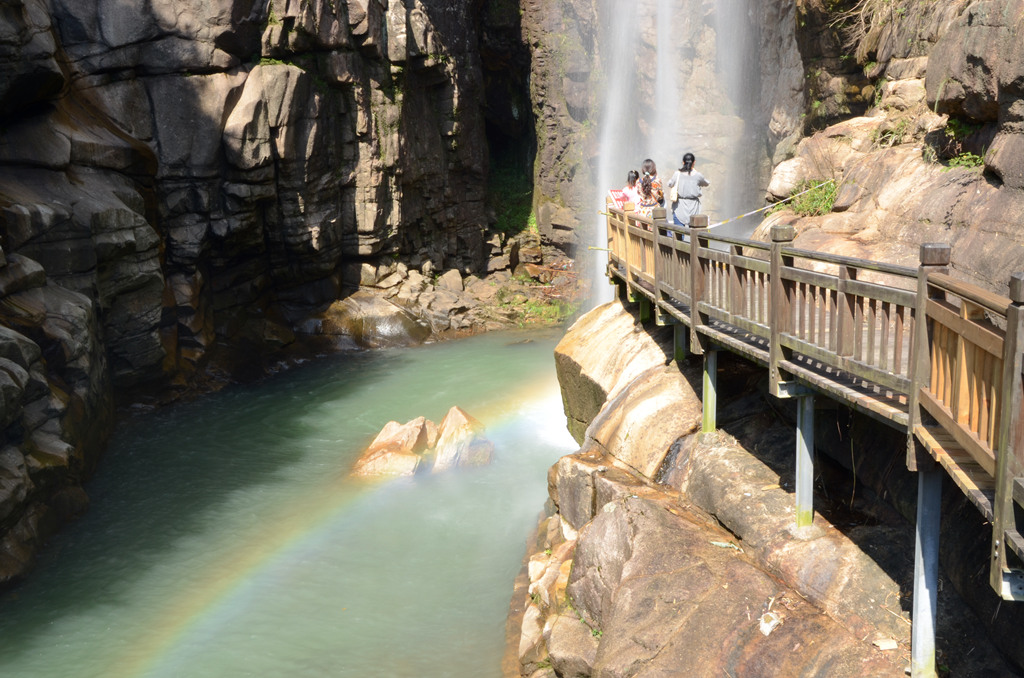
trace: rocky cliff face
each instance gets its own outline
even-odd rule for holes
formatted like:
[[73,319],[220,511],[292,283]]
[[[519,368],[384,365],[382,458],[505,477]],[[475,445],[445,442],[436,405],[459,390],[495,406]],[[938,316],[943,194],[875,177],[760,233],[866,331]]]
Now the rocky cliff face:
[[78,484],[92,466],[111,425],[114,395],[188,384],[212,368],[231,368],[293,342],[299,321],[338,298],[345,285],[357,286],[381,261],[426,271],[484,272],[494,245],[487,242],[488,134],[516,135],[515,94],[521,88],[518,14],[473,2],[353,0],[217,0],[137,3],[124,0],[8,0],[0,24],[0,308],[4,446],[0,455],[0,532],[7,535],[0,582],[24,571],[30,553],[52,525],[83,506]]
[[803,141],[776,167],[768,191],[773,198],[788,196],[799,183],[832,179],[837,187],[835,202],[813,217],[783,209],[764,222],[764,233],[772,223],[791,222],[798,228],[797,245],[914,265],[921,242],[946,242],[952,244],[952,269],[960,277],[1005,294],[1010,274],[1024,269],[1024,238],[1019,227],[1024,211],[1021,158],[1020,51],[1013,43],[1024,20],[1024,3],[975,1],[939,4],[906,2],[855,2],[854,11],[843,15],[816,2],[800,2],[801,20],[817,30],[800,32],[803,58],[808,65],[809,112]]

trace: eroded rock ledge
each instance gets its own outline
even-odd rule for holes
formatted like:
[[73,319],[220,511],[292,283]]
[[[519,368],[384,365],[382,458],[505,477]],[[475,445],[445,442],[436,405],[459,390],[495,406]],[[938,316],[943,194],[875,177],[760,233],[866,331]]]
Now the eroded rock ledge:
[[[912,530],[900,515],[864,490],[844,495],[842,513],[823,503],[812,527],[796,532],[792,495],[793,432],[785,410],[768,406],[759,371],[736,364],[720,375],[720,392],[737,396],[719,404],[719,432],[700,434],[699,363],[672,364],[670,334],[633,332],[634,317],[614,301],[580,318],[555,350],[567,419],[582,449],[558,461],[549,472],[549,512],[540,522],[512,600],[504,673],[534,677],[683,675],[690,676],[900,676],[909,659],[909,586],[912,563]],[[944,592],[956,611],[944,610],[939,631],[940,658],[959,676],[987,669],[1006,676],[1014,672],[982,637],[966,637],[957,623],[971,614]],[[848,488],[830,485],[839,494]]]

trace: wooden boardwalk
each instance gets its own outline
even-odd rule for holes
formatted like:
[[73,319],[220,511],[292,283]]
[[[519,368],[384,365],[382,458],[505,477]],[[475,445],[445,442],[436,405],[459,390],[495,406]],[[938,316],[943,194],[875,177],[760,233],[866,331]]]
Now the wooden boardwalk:
[[[948,275],[949,245],[923,244],[920,266],[912,268],[793,248],[793,227],[774,226],[771,243],[717,236],[708,230],[707,216],[696,216],[690,228],[668,225],[660,209],[650,219],[609,207],[607,214],[609,277],[629,299],[639,302],[642,319],[653,315],[658,323],[677,325],[677,350],[705,355],[705,410],[714,400],[714,352],[727,349],[769,369],[770,392],[777,397],[828,397],[907,434],[906,460],[910,470],[930,473],[941,467],[993,525],[990,583],[1005,600],[1024,600],[1024,541],[1017,527],[1016,514],[1024,515],[1024,391],[1022,387],[1022,351],[1024,347],[1024,274],[1010,279],[1010,299],[962,282]],[[798,420],[798,517],[801,513],[801,438],[814,428]],[[919,524],[932,518],[921,515],[923,499],[919,498]]]

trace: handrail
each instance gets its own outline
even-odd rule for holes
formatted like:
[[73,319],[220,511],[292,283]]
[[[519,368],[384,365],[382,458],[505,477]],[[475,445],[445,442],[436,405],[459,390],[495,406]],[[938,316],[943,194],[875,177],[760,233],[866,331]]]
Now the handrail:
[[1007,309],[1012,303],[1011,299],[965,283],[943,273],[931,273],[928,279],[930,283],[984,308],[1005,318]]
[[[1011,279],[1011,299],[989,292],[948,275],[949,245],[923,245],[919,269],[792,247],[793,226],[773,226],[771,243],[709,233],[705,216],[698,227],[686,227],[609,208],[609,274],[652,308],[661,322],[676,321],[689,327],[692,352],[699,354],[714,348],[708,341],[768,365],[771,394],[781,396],[794,391],[787,385],[795,379],[907,432],[910,440],[921,440],[964,489],[971,484],[977,504],[979,487],[994,488],[989,510],[1000,537],[994,537],[992,585],[997,588],[1007,580],[995,570],[1006,568],[1004,535],[1024,559],[1024,536],[1013,542],[1013,480],[1024,475],[1024,274]],[[908,465],[916,471],[915,444],[908,444]],[[954,473],[969,458],[977,471]],[[726,251],[711,246],[717,242],[730,246]],[[829,272],[813,264],[838,267]]]
[[917,279],[917,269],[883,262],[878,262],[840,255],[788,247],[784,247],[782,251],[785,256],[796,256],[807,259],[812,259],[818,262],[858,268],[891,275]]

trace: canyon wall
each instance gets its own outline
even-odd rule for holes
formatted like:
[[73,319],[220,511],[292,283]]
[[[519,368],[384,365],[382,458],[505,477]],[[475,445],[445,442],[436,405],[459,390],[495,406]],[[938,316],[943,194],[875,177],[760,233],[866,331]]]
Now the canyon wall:
[[7,0],[0,18],[0,390],[3,396],[3,444],[0,465],[0,582],[25,572],[33,552],[59,522],[81,510],[87,501],[78,486],[91,470],[111,428],[116,402],[193,386],[215,373],[229,373],[258,360],[264,352],[292,345],[301,322],[365,280],[365,267],[401,261],[407,268],[471,273],[485,268],[493,246],[487,242],[489,138],[529,137],[532,125],[525,95],[525,66],[517,3],[423,0],[213,0],[178,2],[111,0]]
[[[650,155],[666,173],[691,146],[714,183],[706,207],[719,217],[760,205],[764,187],[773,200],[787,196],[803,181],[834,178],[840,190],[828,213],[811,217],[782,209],[764,223],[793,222],[801,245],[912,264],[920,241],[951,241],[956,273],[1001,292],[1011,272],[1024,269],[1021,244],[1020,59],[1013,41],[1024,15],[1020,1],[960,0],[954,3],[684,2],[669,20],[679,78],[678,115],[693,126],[672,140],[656,137],[654,3],[637,4],[634,18],[643,26],[627,65],[637,76],[629,92],[609,88],[621,6],[595,0],[500,0],[217,0],[178,2],[111,0],[6,0],[0,20],[0,389],[4,401],[0,468],[0,582],[23,572],[44,535],[87,503],[79,484],[90,473],[113,423],[115,400],[192,387],[213,374],[228,374],[260,360],[264,353],[294,345],[310,316],[387,266],[424,271],[479,271],[507,245],[485,230],[495,218],[486,185],[494,159],[533,171],[533,209],[540,233],[567,250],[589,236],[604,189],[597,177],[603,150],[597,133],[611,101],[627,97],[635,108],[620,138],[642,138],[615,177]],[[740,170],[727,170],[725,138],[740,137]],[[744,80],[726,78],[722,55],[743,65]],[[736,35],[723,29],[716,12],[729,12]]]

